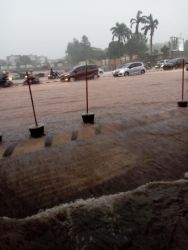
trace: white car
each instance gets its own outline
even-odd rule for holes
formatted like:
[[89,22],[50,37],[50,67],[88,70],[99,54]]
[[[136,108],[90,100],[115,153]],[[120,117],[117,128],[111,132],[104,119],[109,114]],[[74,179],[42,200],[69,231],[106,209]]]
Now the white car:
[[155,68],[156,69],[163,69],[164,64],[165,64],[170,60],[166,59],[165,60],[161,60],[156,63]]
[[112,72],[112,73],[114,77],[123,76],[127,76],[137,74],[144,74],[146,71],[146,69],[143,62],[131,62],[133,63],[128,63],[117,69]]

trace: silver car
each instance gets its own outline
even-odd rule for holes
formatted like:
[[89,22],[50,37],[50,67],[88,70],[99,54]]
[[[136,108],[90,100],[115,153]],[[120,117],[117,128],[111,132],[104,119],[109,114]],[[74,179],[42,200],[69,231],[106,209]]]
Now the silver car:
[[117,69],[112,72],[112,73],[114,77],[123,76],[127,76],[137,74],[144,74],[146,71],[146,69],[143,62],[131,62],[133,63],[128,63]]

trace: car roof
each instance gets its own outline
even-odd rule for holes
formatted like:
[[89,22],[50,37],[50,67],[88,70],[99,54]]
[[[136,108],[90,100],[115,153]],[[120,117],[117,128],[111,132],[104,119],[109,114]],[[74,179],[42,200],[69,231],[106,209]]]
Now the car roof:
[[130,62],[124,65],[130,65],[136,63],[144,64],[142,63],[144,62],[137,61],[133,61],[135,62]]
[[[86,64],[82,64],[84,65],[78,65],[73,67],[73,68],[84,67],[86,66]],[[95,64],[87,64],[88,67],[89,66],[93,66],[97,67],[97,65]]]
[[133,62],[129,62],[123,65],[118,67],[117,69],[120,69],[128,66],[134,63],[138,63],[143,64],[143,62],[137,61]]

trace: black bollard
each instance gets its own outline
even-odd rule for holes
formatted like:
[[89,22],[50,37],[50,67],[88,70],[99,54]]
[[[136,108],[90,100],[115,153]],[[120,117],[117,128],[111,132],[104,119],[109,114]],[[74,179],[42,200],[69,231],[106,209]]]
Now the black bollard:
[[28,74],[27,75],[27,81],[29,89],[30,96],[32,105],[33,112],[35,124],[29,127],[29,129],[31,137],[36,138],[43,136],[44,136],[44,124],[38,124],[35,110],[33,98],[30,84],[31,79],[30,78]]
[[185,62],[183,58],[182,67],[182,100],[180,101],[178,101],[177,105],[178,103],[178,107],[185,107],[183,108],[187,107],[188,101],[185,101],[184,98],[184,72]]
[[93,124],[94,122],[94,117],[95,117],[94,113],[89,113],[88,110],[88,105],[89,107],[88,102],[88,77],[87,66],[87,62],[86,65],[86,70],[85,74],[86,84],[86,113],[83,113],[82,115],[82,119],[84,123],[88,123]]

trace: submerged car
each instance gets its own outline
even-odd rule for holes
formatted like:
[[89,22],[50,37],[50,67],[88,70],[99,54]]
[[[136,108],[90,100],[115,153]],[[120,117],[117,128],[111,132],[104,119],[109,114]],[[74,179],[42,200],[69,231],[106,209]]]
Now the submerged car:
[[168,59],[164,59],[166,60],[161,60],[156,63],[155,68],[156,69],[163,69],[164,64],[165,64],[170,60]]
[[95,79],[99,77],[99,73],[97,65],[92,64],[88,64],[87,67],[87,71],[86,69],[86,65],[80,65],[73,68],[70,72],[66,74],[62,74],[60,77],[60,80],[66,82],[71,82],[73,81],[86,79],[86,71],[87,73],[87,79]]
[[163,69],[165,70],[176,69],[181,68],[183,64],[183,60],[185,59],[182,58],[177,58],[169,60],[165,63],[164,62]]
[[146,69],[143,62],[131,62],[133,63],[128,63],[117,69],[112,72],[112,73],[114,77],[123,76],[127,76],[137,74],[144,74],[146,71]]
[[163,66],[162,65],[163,70],[169,70],[174,68],[174,62],[171,60],[167,60],[169,61],[165,62]]

